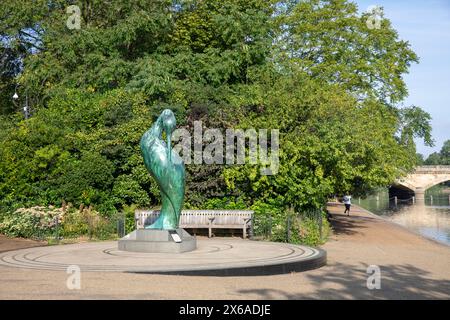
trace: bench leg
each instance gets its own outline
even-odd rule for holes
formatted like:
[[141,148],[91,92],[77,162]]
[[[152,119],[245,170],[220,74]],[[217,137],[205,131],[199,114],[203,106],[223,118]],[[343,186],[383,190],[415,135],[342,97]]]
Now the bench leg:
[[244,225],[243,230],[243,239],[246,239],[247,238],[246,229],[246,225]]
[[208,231],[208,237],[211,238],[212,236],[212,229],[210,224]]

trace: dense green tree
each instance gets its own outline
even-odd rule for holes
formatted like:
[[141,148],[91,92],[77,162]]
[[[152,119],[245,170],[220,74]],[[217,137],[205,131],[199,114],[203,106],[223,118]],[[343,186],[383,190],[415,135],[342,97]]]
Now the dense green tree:
[[441,156],[439,152],[435,152],[431,154],[430,154],[426,160],[425,160],[424,164],[427,165],[437,165],[441,164]]
[[443,146],[440,151],[441,152],[435,152],[429,155],[427,159],[425,160],[424,164],[427,165],[450,165],[450,140],[448,140],[444,142]]
[[322,205],[329,194],[351,192],[361,194],[381,185],[387,185],[403,172],[411,170],[416,164],[415,154],[411,156],[409,147],[399,143],[396,134],[397,116],[389,107],[374,100],[366,101],[361,107],[355,99],[337,86],[318,84],[304,76],[295,80],[283,78],[277,82],[260,88],[259,92],[252,92],[252,100],[262,102],[259,110],[248,110],[238,118],[245,119],[239,124],[245,128],[254,126],[276,128],[280,128],[280,171],[274,176],[261,176],[256,166],[235,167],[226,170],[227,181],[232,187],[247,188],[247,195],[268,201],[274,199],[286,206],[293,205],[297,208]]
[[[244,119],[238,124],[244,127],[279,128],[281,132],[281,157],[280,172],[274,176],[260,176],[255,167],[232,168],[225,172],[228,184],[238,189],[245,189],[250,198],[275,199],[284,206],[293,205],[297,208],[322,205],[329,194],[346,192],[363,193],[377,186],[387,185],[416,166],[414,138],[422,137],[427,145],[432,145],[430,121],[430,116],[418,107],[396,108],[397,102],[402,101],[408,93],[401,74],[407,72],[409,65],[419,60],[407,43],[398,39],[398,35],[387,19],[383,19],[380,29],[369,29],[366,24],[367,16],[358,16],[356,6],[346,1],[303,1],[289,3],[279,7],[279,13],[276,17],[276,37],[274,57],[278,73],[256,73],[257,85],[240,85],[245,94],[238,101],[239,106],[246,105],[238,119]],[[233,110],[242,109],[234,105]]]
[[445,159],[447,163],[445,164],[450,164],[449,162],[450,158],[450,140],[446,140],[448,141],[445,141],[442,148],[440,152],[442,157]]
[[[175,1],[163,0],[87,1],[39,0],[32,2],[4,0],[0,9],[0,33],[2,48],[8,52],[1,69],[0,87],[19,83],[20,95],[27,93],[32,107],[32,117],[26,121],[14,113],[2,118],[0,138],[0,193],[4,206],[25,205],[71,201],[77,204],[94,204],[106,212],[134,203],[149,206],[158,203],[156,187],[142,164],[138,146],[140,136],[162,109],[169,106],[175,111],[179,125],[191,131],[195,120],[201,120],[207,128],[280,129],[280,166],[277,175],[261,176],[258,166],[188,165],[186,202],[190,205],[201,207],[207,199],[218,198],[243,203],[302,208],[321,206],[328,195],[343,192],[363,192],[381,185],[386,185],[416,165],[414,138],[422,138],[431,145],[429,115],[417,107],[398,108],[408,91],[402,77],[418,59],[407,42],[401,40],[387,19],[382,19],[381,29],[369,29],[366,24],[367,16],[358,14],[356,5],[346,0],[273,1],[253,0],[185,0]],[[75,3],[81,7],[81,29],[68,29],[66,7]],[[3,102],[7,114],[17,110],[10,102]]]
[[19,56],[0,39],[0,115],[10,114],[18,110],[20,106],[13,104],[13,96],[15,92],[16,86],[15,82],[15,78],[20,72],[20,60]]
[[79,90],[71,90],[62,95],[53,97],[49,105],[27,121],[19,121],[16,127],[10,127],[2,143],[0,169],[0,191],[4,205],[61,204],[63,200],[77,205],[84,204],[95,204],[104,212],[110,212],[127,203],[135,203],[142,206],[157,202],[158,191],[155,183],[147,172],[139,154],[139,139],[151,120],[150,112],[142,95],[126,93],[122,90],[116,89],[104,94],[93,95]]
[[419,61],[417,55],[412,51],[408,42],[399,39],[389,20],[381,16],[380,28],[369,29],[367,25],[368,13],[359,16],[357,5],[352,2],[344,0],[325,1],[321,0],[311,0],[307,1],[288,1],[283,5],[279,5],[280,13],[277,17],[278,26],[279,50],[278,58],[281,63],[286,62],[289,69],[294,71],[301,70],[316,78],[331,83],[337,83],[360,98],[375,97],[386,103],[394,104],[404,99],[407,94],[407,89],[401,75],[406,73],[411,63]]

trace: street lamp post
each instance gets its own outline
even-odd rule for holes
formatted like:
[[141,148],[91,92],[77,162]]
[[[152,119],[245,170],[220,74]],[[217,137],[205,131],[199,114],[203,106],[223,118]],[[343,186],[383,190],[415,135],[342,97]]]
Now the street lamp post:
[[[24,105],[23,110],[25,118],[26,119],[30,118],[29,117],[29,109],[28,98],[28,94],[26,91],[25,98],[25,107]],[[17,101],[19,98],[19,94],[18,96],[17,89],[18,85],[16,85],[15,92],[13,96],[12,97],[15,104],[17,106],[16,100]]]

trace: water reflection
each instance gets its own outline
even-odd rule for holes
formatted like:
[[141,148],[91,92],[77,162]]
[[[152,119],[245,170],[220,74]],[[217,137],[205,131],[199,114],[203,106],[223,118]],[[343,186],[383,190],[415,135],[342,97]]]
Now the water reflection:
[[383,190],[365,199],[357,199],[356,203],[368,210],[384,217],[407,228],[417,232],[427,237],[441,242],[450,245],[450,211],[449,198],[447,194],[433,194],[433,200],[431,203],[431,195],[427,194],[424,203],[413,203],[412,199],[405,201],[398,201],[396,206],[394,199],[390,199],[387,190]]
[[446,243],[450,245],[450,207],[433,207],[417,204],[415,205],[405,205],[400,207],[396,210],[388,211],[385,215],[392,221],[408,228],[430,238]]

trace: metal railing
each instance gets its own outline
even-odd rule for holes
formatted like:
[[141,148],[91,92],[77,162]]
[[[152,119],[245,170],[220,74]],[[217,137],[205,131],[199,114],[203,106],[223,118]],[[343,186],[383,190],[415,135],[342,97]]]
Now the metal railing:
[[324,212],[321,208],[317,210],[311,210],[299,212],[288,211],[282,216],[269,212],[255,214],[254,219],[252,239],[255,240],[259,240],[280,241],[289,243],[292,242],[299,242],[299,234],[306,232],[306,228],[301,223],[307,220],[317,228],[319,239],[323,240],[323,226]]
[[71,232],[64,229],[64,223],[59,222],[59,217],[55,217],[53,220],[53,226],[43,229],[39,227],[39,221],[36,221],[34,228],[35,232],[30,237],[30,238],[43,241],[46,240],[58,243],[64,240],[73,240],[86,237],[91,240],[93,239],[104,240],[121,238],[125,236],[127,232],[131,232],[133,230],[126,230],[126,218],[124,214],[117,214],[111,217],[104,218],[101,226],[93,226],[88,223],[82,227],[83,231],[75,231]]

